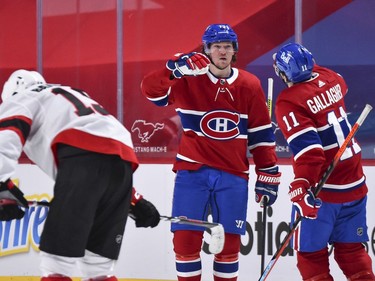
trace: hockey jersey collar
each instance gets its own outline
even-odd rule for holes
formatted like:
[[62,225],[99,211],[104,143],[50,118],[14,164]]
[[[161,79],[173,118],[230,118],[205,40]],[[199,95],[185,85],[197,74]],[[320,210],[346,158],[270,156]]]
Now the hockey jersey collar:
[[237,68],[232,68],[232,72],[230,77],[226,78],[218,78],[215,76],[209,71],[208,70],[207,74],[212,83],[217,84],[220,80],[225,79],[228,84],[232,84],[237,78],[239,74],[239,72]]

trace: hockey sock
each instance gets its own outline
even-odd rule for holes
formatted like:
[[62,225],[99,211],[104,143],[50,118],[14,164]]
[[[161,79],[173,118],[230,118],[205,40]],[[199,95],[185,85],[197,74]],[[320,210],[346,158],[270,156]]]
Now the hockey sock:
[[239,263],[238,254],[234,254],[232,255],[217,255],[215,256],[214,265],[214,280],[217,281],[233,281],[237,280],[238,275]]
[[[316,281],[320,280],[324,281],[333,280],[332,276],[328,273],[330,272],[329,267],[328,248],[326,247],[321,250],[313,252],[297,252],[297,266],[304,281],[305,280],[312,280]],[[321,279],[313,279],[318,277]]]
[[198,252],[196,255],[188,256],[182,256],[176,255],[176,263],[177,277],[179,281],[200,281],[201,279],[202,269],[201,260]]
[[367,253],[364,246],[360,243],[334,243],[334,257],[339,266],[345,275],[350,281],[359,280],[375,280],[375,278],[372,269],[372,262],[370,257]]
[[201,247],[203,238],[203,232],[197,231],[192,231],[178,230],[180,231],[175,231],[173,241],[176,258],[176,268],[178,281],[201,281],[202,267],[200,256]]
[[214,274],[214,281],[236,281],[238,276],[239,265],[239,261],[238,254],[240,250],[240,235],[235,234],[231,234],[225,233],[225,242],[223,251],[220,253],[215,255],[213,267],[214,269],[213,276]]

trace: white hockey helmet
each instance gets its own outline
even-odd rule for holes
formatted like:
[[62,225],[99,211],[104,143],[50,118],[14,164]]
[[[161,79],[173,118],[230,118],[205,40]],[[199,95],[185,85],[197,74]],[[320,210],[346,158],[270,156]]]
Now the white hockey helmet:
[[4,101],[13,95],[19,92],[21,92],[30,87],[36,84],[46,84],[46,82],[44,78],[43,78],[41,74],[35,71],[30,71],[21,69],[14,72],[13,72],[7,81],[5,82],[1,96],[2,100]]

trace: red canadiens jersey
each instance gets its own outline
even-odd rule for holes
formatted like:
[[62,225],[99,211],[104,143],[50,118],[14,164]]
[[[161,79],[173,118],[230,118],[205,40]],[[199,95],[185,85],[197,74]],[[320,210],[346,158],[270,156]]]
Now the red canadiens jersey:
[[275,141],[263,91],[258,78],[247,72],[233,68],[231,76],[225,80],[217,78],[209,72],[205,75],[195,76],[185,76],[180,79],[170,79],[170,70],[164,69],[151,73],[144,78],[141,85],[142,92],[149,100],[160,106],[173,105],[180,118],[183,129],[177,156],[174,166],[174,170],[188,169],[193,170],[205,165],[248,178],[249,163],[248,158],[248,150],[252,153],[256,169],[271,167],[276,164]]
[[[293,153],[294,159],[293,165],[295,178],[306,178],[313,187],[317,184],[332,161],[333,158],[351,130],[351,126],[348,120],[344,102],[344,97],[348,90],[344,79],[338,74],[326,68],[315,66],[313,70],[316,76],[310,80],[293,85],[293,87],[283,90],[277,98],[275,111],[277,122]],[[349,145],[318,196],[327,202],[340,203],[360,199],[368,192],[361,164],[361,148],[354,139]]]
[[0,109],[0,182],[11,177],[23,149],[27,156],[54,180],[56,175],[55,149],[57,143],[70,145],[87,150],[105,154],[111,154],[118,155],[123,159],[132,163],[134,171],[138,165],[138,161],[134,152],[130,134],[118,120],[107,112],[97,103],[88,97],[86,93],[65,86],[53,85],[38,85],[24,92],[14,95],[1,104]]

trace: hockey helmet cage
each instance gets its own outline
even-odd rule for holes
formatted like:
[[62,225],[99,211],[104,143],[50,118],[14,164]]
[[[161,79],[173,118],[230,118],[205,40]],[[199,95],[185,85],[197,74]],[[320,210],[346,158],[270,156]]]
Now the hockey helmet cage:
[[209,53],[209,50],[210,44],[220,42],[231,42],[233,45],[234,50],[237,52],[238,50],[238,39],[237,35],[231,27],[227,24],[210,24],[206,29],[202,37],[202,42],[206,53]]
[[278,76],[280,72],[284,73],[289,82],[296,83],[304,81],[310,79],[312,75],[312,71],[314,66],[314,59],[312,53],[303,46],[297,43],[290,43],[283,46],[274,56],[274,63],[275,71]]
[[2,100],[4,101],[15,94],[19,92],[21,92],[32,86],[36,84],[46,84],[46,82],[42,75],[35,71],[30,71],[22,69],[14,71],[6,82],[5,82],[1,96]]

